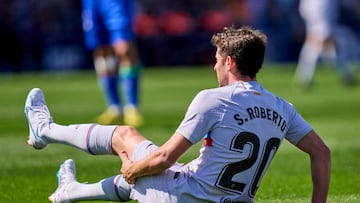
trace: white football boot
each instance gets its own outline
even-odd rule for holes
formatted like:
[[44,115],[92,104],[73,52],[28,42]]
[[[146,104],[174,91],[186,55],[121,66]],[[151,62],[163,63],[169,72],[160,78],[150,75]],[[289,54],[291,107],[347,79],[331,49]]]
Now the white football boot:
[[53,121],[49,111],[46,105],[45,99],[42,90],[38,88],[33,88],[28,94],[25,104],[24,112],[29,126],[29,140],[26,142],[31,146],[32,146],[36,149],[41,149],[47,146],[47,142],[43,136],[43,132],[45,128],[49,128],[49,126]]
[[70,203],[71,201],[68,196],[68,192],[67,191],[69,187],[71,184],[76,182],[76,170],[74,161],[72,159],[68,159],[62,164],[61,164],[60,168],[57,173],[58,183],[58,187],[54,193],[50,196],[49,195],[48,200],[54,203]]

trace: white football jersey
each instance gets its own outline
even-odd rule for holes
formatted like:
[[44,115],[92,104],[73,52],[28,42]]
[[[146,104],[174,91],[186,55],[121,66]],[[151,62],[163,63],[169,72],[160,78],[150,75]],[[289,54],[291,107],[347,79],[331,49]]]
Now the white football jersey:
[[193,100],[188,109],[184,119],[176,131],[195,144],[204,139],[205,141],[200,151],[200,156],[196,159],[182,167],[177,188],[178,202],[217,202],[221,203],[240,202],[253,202],[255,195],[263,176],[284,137],[294,145],[312,130],[309,124],[299,115],[291,104],[268,91],[255,81],[249,82],[237,82],[231,85],[201,91]]

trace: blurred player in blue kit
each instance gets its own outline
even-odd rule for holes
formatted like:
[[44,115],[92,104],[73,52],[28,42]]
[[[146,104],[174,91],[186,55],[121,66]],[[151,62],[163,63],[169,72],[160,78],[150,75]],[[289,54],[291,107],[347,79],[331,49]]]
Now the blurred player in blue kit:
[[339,2],[336,0],[299,0],[299,12],[305,23],[306,34],[306,38],[300,53],[297,67],[295,75],[295,82],[301,87],[305,89],[310,88],[313,82],[314,75],[318,61],[322,57],[325,62],[329,62],[333,64],[337,70],[343,83],[347,85],[354,85],[356,79],[349,65],[347,59],[346,48],[339,38],[340,37],[337,33],[339,26],[337,22],[338,18],[338,6]]
[[[294,108],[291,104],[268,91],[255,78],[263,63],[267,40],[262,32],[246,27],[239,28],[227,27],[222,31],[215,34],[211,41],[217,50],[215,55],[216,63],[213,68],[216,73],[219,87],[200,91],[190,104],[183,120],[170,139],[159,147],[144,137],[132,126],[116,126],[89,124],[61,125],[54,122],[46,105],[44,95],[40,89],[34,88],[29,92],[25,105],[25,114],[28,121],[30,132],[28,143],[36,149],[41,149],[52,143],[59,143],[75,147],[87,153],[99,155],[106,154],[119,156],[122,161],[121,174],[106,178],[96,183],[81,183],[76,180],[76,172],[74,160],[68,159],[62,164],[58,172],[59,187],[48,199],[54,202],[71,202],[85,200],[127,201],[132,199],[142,203],[197,203],[212,202],[221,203],[242,202],[247,203],[254,202],[257,190],[270,163],[281,143],[285,139],[310,156],[311,173],[313,186],[312,203],[325,203],[329,187],[331,158],[329,149],[319,136]],[[198,157],[185,165],[177,162],[188,149],[200,141],[204,141]]]
[[[104,124],[121,124],[123,123],[137,127],[141,126],[143,122],[142,116],[139,110],[139,79],[142,66],[140,62],[135,41],[135,35],[133,31],[133,22],[135,9],[133,0],[82,0],[83,11],[82,11],[84,35],[87,48],[93,51],[94,66],[98,79],[99,84],[105,96],[107,104],[107,108],[105,112],[95,119],[97,123]],[[122,98],[120,93],[119,82],[121,84]]]

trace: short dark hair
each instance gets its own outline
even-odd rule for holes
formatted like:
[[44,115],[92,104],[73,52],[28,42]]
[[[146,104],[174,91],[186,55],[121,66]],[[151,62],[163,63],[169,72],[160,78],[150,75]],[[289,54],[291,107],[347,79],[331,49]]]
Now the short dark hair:
[[238,71],[243,75],[247,75],[251,77],[255,77],[259,70],[261,69],[264,59],[267,41],[267,37],[261,31],[253,29],[247,26],[244,26],[240,28],[236,28],[233,26],[229,27],[225,27],[222,32],[214,34],[211,40],[211,43],[218,48],[221,56],[225,58],[225,57],[230,56],[236,63]]

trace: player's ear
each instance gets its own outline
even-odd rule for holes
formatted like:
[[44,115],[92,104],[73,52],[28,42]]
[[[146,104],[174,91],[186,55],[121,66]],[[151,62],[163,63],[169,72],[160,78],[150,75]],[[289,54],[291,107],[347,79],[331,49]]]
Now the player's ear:
[[234,71],[236,72],[237,71],[236,68],[236,64],[234,60],[233,61],[232,57],[228,56],[227,55],[225,63],[227,68],[230,72],[234,72]]

